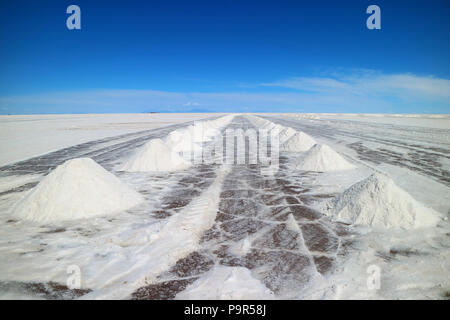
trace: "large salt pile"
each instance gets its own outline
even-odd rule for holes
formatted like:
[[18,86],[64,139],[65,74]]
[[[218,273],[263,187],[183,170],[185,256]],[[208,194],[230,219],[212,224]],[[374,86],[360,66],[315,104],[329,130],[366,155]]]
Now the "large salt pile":
[[313,138],[306,134],[302,132],[296,132],[293,136],[289,138],[286,142],[281,145],[281,150],[283,151],[294,152],[302,152],[307,151],[313,146],[317,143],[316,142]]
[[424,206],[413,198],[406,192],[397,186],[392,179],[382,174],[376,173],[357,183],[352,186],[339,196],[332,203],[330,213],[337,219],[351,224],[387,228],[398,228],[409,229],[436,225],[440,218],[438,213],[431,209]]
[[18,203],[14,206],[13,215],[23,219],[44,222],[49,222],[63,220],[70,220],[110,214],[131,208],[143,201],[143,197],[123,183],[117,177],[110,173],[90,158],[78,158],[67,161],[52,171]]
[[191,300],[224,300],[273,299],[275,295],[262,283],[253,277],[249,269],[242,267],[215,266],[207,275],[190,285],[176,296],[176,299]]
[[139,149],[119,170],[131,172],[156,171],[173,171],[186,169],[191,166],[191,163],[185,160],[176,152],[170,148],[160,139],[154,139],[146,143],[141,149]]
[[329,146],[320,144],[314,144],[304,156],[300,158],[299,162],[296,167],[298,169],[308,171],[317,171],[319,172],[336,171],[353,169],[355,167],[351,164]]

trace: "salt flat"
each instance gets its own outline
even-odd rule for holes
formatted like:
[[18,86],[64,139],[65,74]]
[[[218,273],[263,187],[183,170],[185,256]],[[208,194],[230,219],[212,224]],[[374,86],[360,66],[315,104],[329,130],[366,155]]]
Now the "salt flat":
[[152,129],[172,124],[205,118],[208,114],[168,114],[160,113],[148,114],[74,114],[24,115],[0,115],[0,165],[8,164],[77,144],[121,134]]
[[[35,121],[35,141],[41,143],[37,157],[0,167],[0,297],[74,299],[199,299],[314,299],[395,298],[442,299],[450,293],[449,180],[450,130],[446,116],[438,117],[405,116],[309,115],[282,114],[234,115],[231,119],[218,114],[127,115],[124,122],[120,115],[84,115],[77,119],[68,117],[61,128],[82,128],[78,129],[58,129],[58,119]],[[321,160],[321,166],[310,166],[306,171],[296,166],[308,152],[280,151],[278,171],[265,175],[262,164],[239,163],[238,158],[248,159],[248,150],[236,157],[236,163],[201,163],[175,170],[147,171],[139,151],[162,144],[170,145],[169,135],[185,137],[196,128],[192,119],[223,132],[228,129],[257,130],[264,128],[277,128],[286,143],[300,131],[334,151],[308,157],[309,161]],[[143,197],[144,201],[131,209],[74,220],[56,219],[52,221],[26,220],[15,214],[15,204],[35,205],[23,199],[50,173],[69,159],[89,157]],[[81,269],[81,290],[67,288],[67,267],[74,265]],[[47,140],[56,147],[59,139],[51,140],[49,134],[60,131],[73,136],[60,150],[45,149]],[[79,201],[84,193],[73,191],[89,178],[64,184],[66,192]],[[368,287],[368,269],[380,271],[380,288]],[[389,178],[388,189],[381,183],[360,183],[375,173]],[[345,217],[359,216],[358,224],[342,223],[334,211],[346,209]],[[130,172],[121,169],[131,158],[142,171]],[[27,116],[10,124],[18,127],[31,136],[33,132],[25,128]],[[335,171],[333,159],[338,157],[352,165]],[[419,206],[426,219],[409,214]],[[16,139],[16,148],[26,148],[25,139]],[[218,142],[206,137],[201,142],[206,146]],[[61,176],[77,177],[76,173],[59,171]],[[53,195],[39,194],[51,204]],[[168,148],[160,148],[149,153],[167,152]],[[13,148],[2,141],[2,150]],[[47,132],[43,128],[49,123],[55,123]],[[356,199],[354,206],[348,205],[347,199]],[[146,144],[159,138],[159,144]],[[154,122],[141,119],[156,117]]]

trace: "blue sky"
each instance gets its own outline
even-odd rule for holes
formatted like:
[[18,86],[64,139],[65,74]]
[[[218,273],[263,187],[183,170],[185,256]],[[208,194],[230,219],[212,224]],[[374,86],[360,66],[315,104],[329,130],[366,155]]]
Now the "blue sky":
[[[446,0],[419,1],[407,0],[373,1],[356,0],[330,1],[270,1],[258,0],[224,1],[220,0],[202,1],[191,0],[179,1],[114,1],[98,0],[44,1],[2,0],[0,4],[0,114],[59,113],[176,112],[323,112],[380,113],[449,113],[450,109],[450,2]],[[365,10],[371,3],[381,7],[381,30],[367,30]],[[76,3],[81,9],[81,30],[67,30],[66,25],[66,7]]]

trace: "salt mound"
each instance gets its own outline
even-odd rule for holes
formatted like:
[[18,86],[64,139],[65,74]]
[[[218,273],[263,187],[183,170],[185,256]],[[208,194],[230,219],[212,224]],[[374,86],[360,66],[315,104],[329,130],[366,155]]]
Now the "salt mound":
[[199,279],[177,295],[175,299],[190,300],[226,300],[273,299],[273,293],[262,283],[253,277],[249,269],[242,267],[237,267],[215,266],[206,276]]
[[315,144],[300,160],[296,168],[301,170],[310,171],[317,171],[321,172],[332,171],[347,170],[352,169],[355,167],[347,161],[340,155],[335,151],[327,145]]
[[285,151],[294,152],[303,152],[308,150],[313,146],[317,143],[316,142],[313,138],[306,134],[302,132],[297,132],[284,143],[281,146],[281,150]]
[[393,180],[382,174],[376,173],[361,181],[353,185],[333,201],[332,205],[331,214],[338,219],[351,224],[387,228],[398,228],[409,229],[435,225],[439,220],[439,214],[433,210],[425,207],[396,185]]
[[176,152],[170,148],[160,139],[154,139],[149,141],[130,158],[121,169],[123,171],[133,172],[154,171],[173,171],[186,169],[192,165],[185,160]]
[[18,203],[14,206],[13,215],[23,219],[44,222],[49,222],[63,220],[71,220],[109,214],[128,209],[143,201],[142,196],[130,188],[90,158],[78,158],[67,161],[52,171]]

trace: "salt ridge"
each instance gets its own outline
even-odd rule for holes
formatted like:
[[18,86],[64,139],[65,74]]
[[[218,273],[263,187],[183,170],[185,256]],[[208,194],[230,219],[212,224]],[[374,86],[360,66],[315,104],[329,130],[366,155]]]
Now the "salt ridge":
[[[184,170],[192,166],[190,152],[201,151],[203,142],[211,141],[213,137],[219,133],[221,128],[227,125],[233,119],[234,115],[229,115],[213,120],[198,121],[186,128],[177,129],[169,133],[164,140],[160,139],[154,139],[146,143],[144,146],[137,150],[127,162],[119,168],[119,170],[131,172],[138,172],[153,171],[157,172],[164,171],[173,171]],[[186,159],[182,159],[184,154],[188,155]]]

